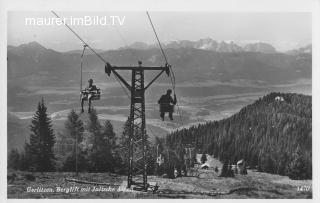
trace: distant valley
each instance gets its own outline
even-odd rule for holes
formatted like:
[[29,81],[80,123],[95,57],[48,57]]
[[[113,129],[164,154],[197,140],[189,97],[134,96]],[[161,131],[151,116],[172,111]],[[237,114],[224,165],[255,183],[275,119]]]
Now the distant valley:
[[[244,106],[254,101],[258,98],[270,92],[293,92],[311,95],[312,54],[310,50],[311,46],[284,53],[280,53],[273,50],[271,45],[260,44],[253,44],[246,48],[240,47],[239,51],[230,51],[229,43],[225,43],[226,49],[213,49],[214,41],[207,39],[194,42],[178,42],[171,44],[166,44],[165,50],[176,76],[176,93],[178,97],[182,118],[175,113],[174,122],[160,121],[157,100],[168,88],[172,88],[168,77],[163,76],[146,92],[146,114],[149,133],[164,136],[167,132],[196,123],[225,118],[237,112]],[[65,119],[71,108],[79,109],[80,63],[81,51],[76,50],[62,53],[44,47],[35,41],[18,47],[8,46],[8,113],[8,134],[15,140],[17,136],[27,137],[29,132],[28,125],[38,102],[43,97],[46,102],[56,130],[61,130]],[[88,49],[84,59],[83,87],[89,78],[93,78],[97,86],[101,88],[102,99],[93,103],[101,119],[108,119],[112,121],[118,135],[122,130],[122,126],[128,115],[129,101],[126,95],[113,77],[108,77],[104,72],[104,64],[94,55]],[[143,65],[158,66],[164,65],[164,60],[158,48],[151,45],[146,47],[141,44],[133,44],[132,46],[110,51],[99,50],[100,54],[113,65],[136,65],[138,60],[142,60]],[[8,146],[17,143],[24,144],[20,141],[8,142]],[[152,74],[146,72],[146,80],[150,80]],[[129,74],[121,72],[128,79]],[[20,128],[14,128],[17,124]]]

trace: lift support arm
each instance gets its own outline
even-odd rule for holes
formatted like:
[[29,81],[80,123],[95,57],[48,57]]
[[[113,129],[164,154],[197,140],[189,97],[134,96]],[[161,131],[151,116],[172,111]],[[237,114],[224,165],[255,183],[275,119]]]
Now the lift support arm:
[[141,62],[139,60],[139,66],[112,66],[110,63],[106,63],[105,68],[105,72],[109,77],[111,73],[111,72],[127,87],[129,91],[131,91],[131,87],[127,82],[116,70],[132,70],[130,71],[137,70],[160,70],[162,71],[152,79],[149,83],[144,89],[145,90],[157,79],[161,76],[163,72],[166,72],[167,75],[170,76],[169,64],[167,64],[164,66],[151,66],[145,67],[147,66],[141,66]]

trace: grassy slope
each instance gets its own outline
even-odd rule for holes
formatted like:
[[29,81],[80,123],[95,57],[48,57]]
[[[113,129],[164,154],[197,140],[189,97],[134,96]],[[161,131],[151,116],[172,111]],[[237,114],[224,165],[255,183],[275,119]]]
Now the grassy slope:
[[[26,187],[44,187],[42,188],[68,187],[77,186],[81,188],[88,187],[92,188],[95,186],[68,182],[63,179],[74,175],[71,173],[35,173],[36,181],[27,181],[23,176],[24,172],[13,172],[19,175],[17,180],[8,184],[8,198],[64,198],[68,199],[75,198],[91,199],[96,198],[225,198],[229,199],[246,198],[257,198],[261,199],[268,198],[300,198],[298,199],[312,198],[312,190],[305,192],[296,191],[298,186],[305,186],[312,187],[312,180],[290,180],[288,177],[264,173],[257,172],[249,170],[248,175],[244,176],[236,174],[236,178],[228,178],[218,177],[218,174],[210,170],[200,170],[200,177],[184,177],[173,179],[168,179],[152,176],[147,177],[149,182],[157,182],[160,187],[157,194],[136,192],[85,192],[63,193],[59,192],[49,193],[30,193],[26,192]],[[119,176],[114,174],[104,173],[80,173],[78,179],[108,183],[117,186],[110,186],[117,189],[126,180],[126,176]],[[222,165],[217,159],[213,162],[220,166]],[[101,186],[106,188],[109,186]]]

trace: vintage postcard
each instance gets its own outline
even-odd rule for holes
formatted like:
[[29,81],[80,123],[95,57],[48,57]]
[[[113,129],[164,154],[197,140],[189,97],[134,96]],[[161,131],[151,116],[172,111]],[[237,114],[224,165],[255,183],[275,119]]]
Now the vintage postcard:
[[230,9],[222,3],[217,9],[191,9],[190,5],[214,8],[216,1],[192,2],[186,10],[174,8],[170,9],[143,6],[133,9],[127,4],[112,9],[103,3],[100,8],[86,9],[90,2],[78,1],[83,6],[78,10],[48,4],[45,8],[25,9],[10,7],[4,11],[6,27],[6,41],[2,44],[6,59],[4,63],[7,97],[6,110],[6,146],[3,150],[7,180],[5,185],[6,199],[106,199],[313,199],[317,196],[314,184],[316,169],[314,163],[315,132],[312,123],[313,104],[312,79],[315,60],[313,32],[316,28],[313,20],[316,13],[310,5],[318,5],[316,1],[306,1],[306,9],[253,9],[247,4],[249,9]]

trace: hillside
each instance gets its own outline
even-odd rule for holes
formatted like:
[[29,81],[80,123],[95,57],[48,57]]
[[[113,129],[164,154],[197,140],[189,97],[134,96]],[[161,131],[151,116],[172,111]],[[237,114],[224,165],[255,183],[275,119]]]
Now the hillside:
[[[194,107],[199,100],[194,100],[200,98],[214,104],[219,101],[211,101],[213,96],[242,94],[246,96],[252,94],[261,96],[270,91],[288,91],[283,89],[292,86],[290,92],[297,92],[301,88],[311,92],[312,55],[308,53],[296,54],[249,52],[227,53],[189,47],[180,47],[176,48],[166,48],[165,51],[176,75],[176,91],[184,106],[190,105]],[[7,68],[8,90],[8,109],[13,112],[32,112],[35,104],[43,97],[48,101],[48,107],[52,113],[65,109],[69,109],[79,105],[80,61],[81,54],[75,51],[69,52],[58,52],[34,42],[15,47],[8,45],[8,64]],[[104,72],[104,64],[88,50],[83,61],[83,86],[87,84],[87,80],[91,77],[101,90],[102,96],[100,101],[95,102],[97,106],[129,106],[129,101],[124,98],[125,94],[113,77],[108,77]],[[130,49],[124,49],[104,51],[98,51],[102,56],[113,65],[135,65],[138,59],[142,60],[144,65],[159,66],[165,64],[159,48],[151,48],[146,50]],[[156,104],[158,97],[170,87],[170,78],[163,75],[155,82],[146,95],[146,103]],[[157,73],[145,73],[146,83]],[[121,71],[121,75],[130,80],[129,74],[125,71]],[[215,111],[223,105],[213,107]],[[185,116],[190,112],[184,112]],[[306,85],[302,81],[307,81]]]
[[[201,49],[190,47],[166,48],[168,59],[179,77],[176,77],[178,81],[192,80],[192,81],[213,79],[218,78],[222,80],[230,80],[235,78],[260,80],[277,84],[287,82],[293,79],[302,78],[309,78],[311,74],[311,54],[294,55],[279,53],[265,53],[257,51],[259,46],[254,44],[247,48],[251,52],[222,52],[211,50]],[[16,47],[8,46],[8,79],[9,85],[26,85],[24,87],[31,85],[43,85],[58,84],[62,85],[75,83],[78,84],[80,60],[80,53],[74,52],[69,52],[61,53],[44,47],[36,42],[33,42]],[[138,59],[143,61],[143,65],[153,65],[158,66],[164,63],[162,55],[158,48],[144,49],[123,49],[100,52],[103,57],[112,64],[117,65],[121,65],[136,64]],[[104,64],[94,55],[88,50],[84,60],[84,72],[95,78],[98,82],[105,81],[104,68]],[[36,78],[38,80],[31,80]]]
[[[31,117],[30,115],[26,115],[24,119],[21,119],[12,113],[8,112],[7,117],[7,150],[8,154],[12,149],[18,149],[19,151],[23,151],[25,142],[29,140]],[[70,111],[71,110],[64,110],[66,111],[57,112],[50,115],[52,121],[53,127],[57,140],[61,140],[61,135],[63,135],[65,130],[65,122]],[[153,125],[147,124],[147,129],[149,137],[149,141],[154,142],[156,136],[160,137],[164,137],[167,133],[167,131],[159,127]],[[111,124],[112,124],[117,137],[120,138],[121,134],[123,131],[124,122],[116,120],[105,118],[106,114],[98,114],[100,122],[103,123],[107,120],[110,120]],[[88,114],[84,114],[80,115],[81,120],[87,125],[88,119]],[[29,113],[33,115],[32,111]]]
[[261,98],[252,104],[243,108],[236,114],[228,118],[218,121],[213,121],[186,129],[179,130],[167,136],[166,143],[174,149],[181,145],[195,141],[199,151],[208,153],[222,161],[229,161],[234,164],[241,159],[245,159],[248,165],[252,168],[256,168],[260,171],[288,176],[295,179],[312,179],[312,100],[311,96],[295,94],[271,93]]
[[[126,187],[126,176],[122,176],[110,173],[79,173],[79,177],[72,173],[47,173],[33,173],[36,178],[34,182],[26,180],[26,172],[16,171],[10,171],[9,174],[15,173],[18,177],[16,180],[8,184],[8,198],[23,199],[30,198],[39,199],[96,199],[100,198],[109,199],[125,199],[129,198],[142,199],[168,198],[193,199],[288,199],[312,199],[313,193],[312,180],[291,180],[287,177],[278,175],[264,173],[248,170],[248,175],[245,176],[238,174],[233,178],[219,177],[219,174],[211,170],[199,170],[199,177],[181,177],[174,179],[163,178],[159,176],[148,176],[148,181],[158,183],[159,187],[158,191],[154,194],[152,191],[144,192],[129,190],[121,192],[115,191],[108,191],[108,186],[116,190],[122,186]],[[102,182],[107,184],[102,186],[69,182],[64,179],[67,177],[90,181]],[[39,185],[43,188],[52,188],[53,192],[45,192],[39,193],[26,191],[26,181],[31,188],[36,189]],[[77,191],[73,192],[67,191],[57,191],[55,187],[62,187],[70,190],[75,187],[84,188],[90,188],[90,191]],[[94,188],[99,189],[94,192]]]

